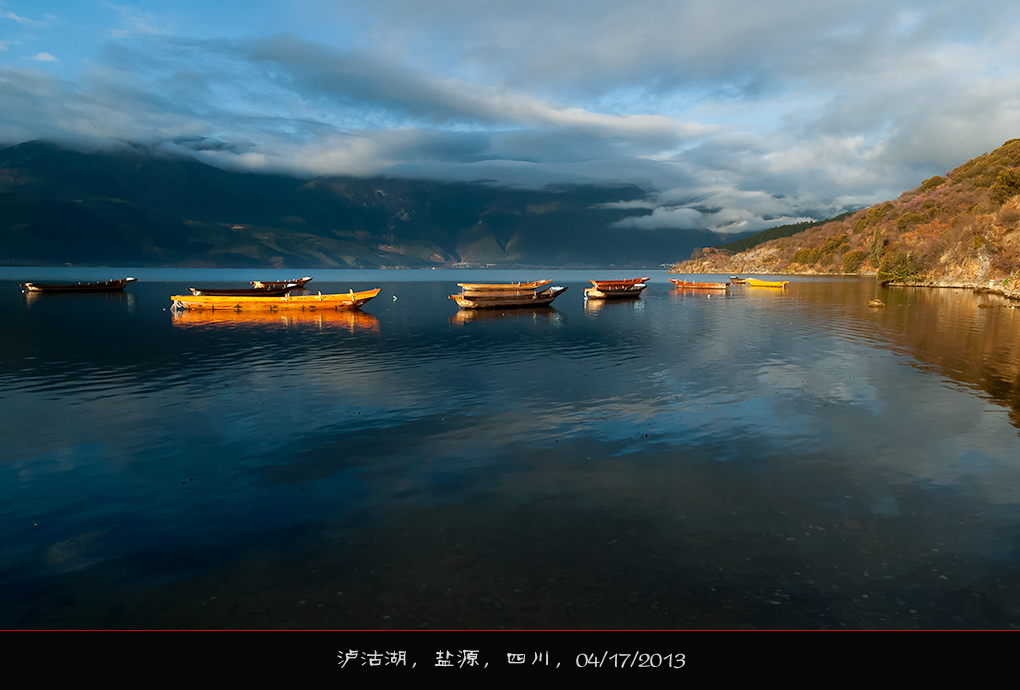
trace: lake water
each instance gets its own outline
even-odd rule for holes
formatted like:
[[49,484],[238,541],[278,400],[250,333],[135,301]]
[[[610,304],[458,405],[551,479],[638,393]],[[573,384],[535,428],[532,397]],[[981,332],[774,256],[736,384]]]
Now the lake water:
[[[0,276],[0,627],[235,628],[1011,628],[1020,625],[1020,315],[1000,299],[961,290],[882,289],[869,279],[795,279],[785,291],[734,286],[728,295],[675,291],[659,270],[639,301],[585,304],[582,292],[589,278],[630,277],[623,271],[252,271],[3,268]],[[169,297],[188,287],[314,274],[310,288],[324,293],[382,287],[360,315],[171,314]],[[448,299],[458,283],[542,278],[570,287],[549,309],[466,314]],[[128,275],[140,278],[123,295],[25,295],[20,281],[100,280]]]

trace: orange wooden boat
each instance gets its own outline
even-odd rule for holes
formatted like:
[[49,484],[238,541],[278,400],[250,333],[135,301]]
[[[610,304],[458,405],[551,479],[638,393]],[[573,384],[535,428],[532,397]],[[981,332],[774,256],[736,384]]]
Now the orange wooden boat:
[[721,283],[719,282],[693,282],[670,278],[669,280],[679,289],[705,289],[728,290],[730,283],[728,282]]
[[278,310],[345,310],[358,309],[364,304],[378,295],[380,288],[365,291],[322,295],[285,295],[281,297],[181,295],[172,296],[173,307],[179,309]]

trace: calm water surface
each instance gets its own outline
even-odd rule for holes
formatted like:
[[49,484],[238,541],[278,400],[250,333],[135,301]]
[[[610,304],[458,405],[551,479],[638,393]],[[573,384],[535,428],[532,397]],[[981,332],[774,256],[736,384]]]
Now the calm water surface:
[[[796,279],[786,291],[734,287],[728,295],[675,291],[660,271],[640,301],[586,305],[581,294],[588,278],[629,277],[621,271],[302,271],[322,293],[382,287],[360,315],[171,314],[169,297],[193,285],[235,284],[279,272],[0,268],[0,627],[605,628],[756,628],[1015,627],[1020,624],[1020,313],[994,298],[960,290],[881,289],[869,280]],[[467,314],[446,298],[460,281],[528,280],[539,276],[570,287],[549,310]],[[121,295],[23,295],[20,280],[98,280],[132,274],[141,280]],[[876,295],[889,306],[869,310]]]

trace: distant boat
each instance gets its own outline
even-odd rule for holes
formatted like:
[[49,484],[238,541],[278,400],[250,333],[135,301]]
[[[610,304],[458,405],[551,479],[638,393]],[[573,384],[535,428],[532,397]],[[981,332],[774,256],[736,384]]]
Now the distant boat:
[[647,277],[640,278],[615,280],[591,280],[593,287],[585,289],[584,294],[587,299],[598,299],[637,298],[646,287],[646,283],[651,279]]
[[727,290],[729,286],[730,282],[693,282],[670,278],[669,280],[679,289],[704,289]]
[[345,310],[358,309],[364,304],[378,295],[381,289],[377,288],[371,290],[355,292],[321,295],[300,295],[296,296],[288,294],[279,297],[257,296],[178,295],[171,297],[174,309],[206,309],[219,310],[223,309],[239,311],[248,310]]
[[550,287],[538,290],[551,283],[550,279],[528,283],[498,284],[484,284],[470,283],[458,284],[462,289],[462,293],[448,296],[463,309],[509,308],[545,306],[549,304],[560,294],[568,288],[564,287]]
[[306,284],[312,280],[312,277],[309,276],[287,281],[250,281],[251,285],[257,289],[278,289],[283,288],[298,289],[303,288]]
[[67,284],[56,284],[36,283],[28,282],[20,285],[28,292],[107,292],[122,291],[129,283],[137,281],[132,277],[101,282]]
[[747,284],[747,279],[737,276],[730,276],[729,281],[733,284]]
[[791,281],[765,281],[753,278],[747,278],[746,281],[747,285],[751,287],[785,288],[785,286]]
[[286,286],[278,288],[247,288],[225,289],[196,288],[192,287],[187,288],[193,295],[202,296],[248,296],[277,297],[285,295],[296,286],[292,284],[287,284]]

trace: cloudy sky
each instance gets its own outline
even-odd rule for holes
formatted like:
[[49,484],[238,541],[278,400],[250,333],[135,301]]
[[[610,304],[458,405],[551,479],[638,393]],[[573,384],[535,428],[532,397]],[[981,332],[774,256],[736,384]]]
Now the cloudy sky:
[[128,139],[188,153],[218,166],[302,174],[382,174],[531,185],[565,182],[633,182],[655,190],[641,225],[746,230],[832,214],[884,200],[1020,135],[1020,3],[995,0],[292,0],[0,0],[0,143],[47,138],[93,145]]

